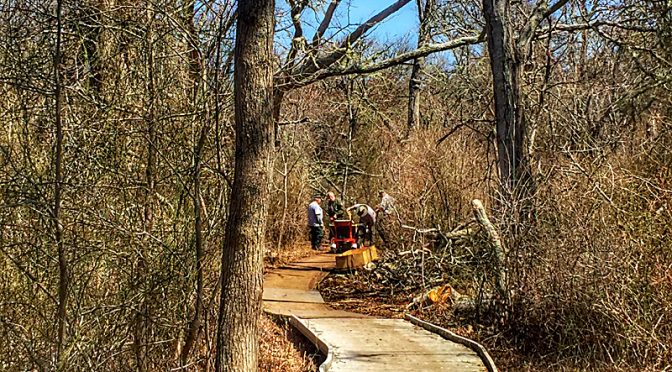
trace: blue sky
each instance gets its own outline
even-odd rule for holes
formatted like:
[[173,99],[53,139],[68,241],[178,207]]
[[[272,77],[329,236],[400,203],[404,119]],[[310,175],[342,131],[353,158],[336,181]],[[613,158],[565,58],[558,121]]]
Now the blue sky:
[[[372,16],[394,3],[394,0],[343,0],[338,7],[331,24],[332,32],[342,27],[342,30],[335,39],[339,40],[348,31],[352,31],[355,27],[364,22]],[[406,39],[415,43],[418,23],[415,2],[411,1],[395,13],[380,23],[371,31],[367,33],[367,37],[379,39],[381,41],[395,41]],[[305,36],[309,41],[322,18],[329,2],[325,1],[325,5],[315,13],[309,9],[304,10],[302,18]],[[278,35],[278,40],[282,45],[287,45],[289,34],[281,31]],[[289,5],[284,1],[279,1],[277,5],[283,10],[287,10]],[[293,32],[288,23],[289,19],[288,14],[282,21],[289,31]]]
[[[400,38],[409,34],[415,34],[418,22],[417,18],[416,1],[411,1],[397,12],[378,25],[371,35],[379,38],[392,40]],[[377,0],[352,0],[349,13],[351,20],[358,24],[362,23],[366,20],[386,7],[393,3],[393,1]]]

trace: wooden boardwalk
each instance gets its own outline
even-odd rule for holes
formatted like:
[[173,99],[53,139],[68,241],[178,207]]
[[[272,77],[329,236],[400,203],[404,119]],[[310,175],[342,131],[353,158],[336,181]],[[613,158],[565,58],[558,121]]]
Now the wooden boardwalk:
[[328,356],[320,371],[483,371],[487,370],[480,357],[470,348],[447,340],[438,335],[401,319],[380,319],[330,308],[315,289],[317,283],[325,277],[335,264],[333,254],[319,254],[270,272],[265,276],[264,293],[264,310],[269,313],[292,317],[292,323],[310,339]]

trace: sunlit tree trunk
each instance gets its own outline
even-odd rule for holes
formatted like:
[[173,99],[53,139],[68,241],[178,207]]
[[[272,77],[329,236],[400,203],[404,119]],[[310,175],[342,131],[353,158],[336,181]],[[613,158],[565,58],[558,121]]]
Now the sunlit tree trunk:
[[515,200],[521,199],[521,193],[529,195],[530,179],[530,174],[523,151],[526,127],[521,95],[520,90],[520,66],[515,41],[512,35],[510,13],[510,5],[508,0],[483,0],[483,8],[486,21],[487,41],[493,79],[493,85],[495,106],[496,138],[498,157],[498,165],[501,188],[505,202],[515,204]]
[[236,144],[234,178],[222,254],[222,284],[217,335],[216,371],[257,371],[258,342],[257,338],[258,320],[260,315],[263,278],[263,252],[265,245],[265,232],[274,146],[273,95],[273,48],[275,4],[273,0],[241,0],[238,4],[238,17],[235,48],[234,65]]

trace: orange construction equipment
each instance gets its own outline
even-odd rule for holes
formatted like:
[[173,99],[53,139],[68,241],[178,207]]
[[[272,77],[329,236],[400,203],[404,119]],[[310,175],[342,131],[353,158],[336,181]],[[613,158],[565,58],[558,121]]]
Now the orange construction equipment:
[[340,253],[352,249],[358,248],[357,237],[357,226],[350,220],[335,220],[332,227],[333,231],[333,236],[331,242],[331,250],[335,253]]

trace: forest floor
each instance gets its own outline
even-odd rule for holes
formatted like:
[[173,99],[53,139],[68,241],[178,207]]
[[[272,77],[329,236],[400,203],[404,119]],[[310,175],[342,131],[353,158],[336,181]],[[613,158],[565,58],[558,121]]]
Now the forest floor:
[[301,333],[288,323],[288,321],[280,317],[274,317],[264,314],[261,320],[259,336],[260,342],[260,350],[259,371],[270,372],[301,372],[316,371],[324,358],[313,344],[306,339]]

